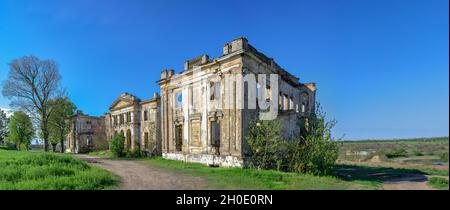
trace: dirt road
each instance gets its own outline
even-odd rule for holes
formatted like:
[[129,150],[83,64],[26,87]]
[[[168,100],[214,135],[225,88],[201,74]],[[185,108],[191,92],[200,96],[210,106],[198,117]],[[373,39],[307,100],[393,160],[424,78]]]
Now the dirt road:
[[179,173],[158,168],[137,161],[129,160],[114,160],[83,155],[77,155],[77,157],[88,162],[105,169],[121,177],[121,181],[118,187],[121,190],[192,190],[207,189],[207,186],[205,182],[202,178],[184,175]]
[[[382,190],[434,190],[427,183],[429,178],[437,175],[427,175],[422,173],[418,170],[401,168],[379,167],[366,167],[369,165],[356,164],[348,165],[340,165],[336,170],[338,176],[345,180],[352,181],[356,180],[363,181],[373,181],[382,182]],[[437,176],[439,177],[448,178],[448,176]]]
[[407,175],[404,175],[406,176],[400,178],[388,180],[389,181],[384,182],[383,187],[384,190],[433,190],[433,188],[429,187],[427,184],[427,180],[428,180],[427,176],[422,175],[418,174],[411,174]]

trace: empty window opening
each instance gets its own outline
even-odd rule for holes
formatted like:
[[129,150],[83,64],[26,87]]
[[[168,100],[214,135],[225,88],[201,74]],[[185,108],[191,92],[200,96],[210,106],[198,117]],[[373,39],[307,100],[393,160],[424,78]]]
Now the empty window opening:
[[182,103],[183,99],[182,92],[181,91],[177,93],[177,105],[176,103],[177,107],[177,108],[181,108],[182,107]]
[[220,144],[220,123],[215,121],[213,122],[211,122],[211,144],[215,149],[216,147],[216,153],[218,156]]
[[144,112],[144,121],[147,121],[148,119],[148,112],[146,109]]
[[144,135],[144,147],[147,151],[149,148],[149,137],[148,132],[145,132]]

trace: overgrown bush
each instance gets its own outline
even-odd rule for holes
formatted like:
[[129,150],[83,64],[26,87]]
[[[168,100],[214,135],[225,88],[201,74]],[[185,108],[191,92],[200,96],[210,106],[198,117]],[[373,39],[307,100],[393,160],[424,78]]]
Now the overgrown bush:
[[290,170],[295,172],[312,174],[317,175],[322,175],[331,173],[332,168],[337,160],[339,151],[339,142],[332,137],[331,129],[335,126],[336,122],[335,120],[327,121],[326,116],[319,104],[314,112],[309,117],[299,120],[299,126],[302,132],[289,143],[290,157]]
[[16,146],[8,143],[4,143],[1,147],[0,145],[0,150],[18,150],[14,147]]
[[137,145],[133,148],[135,149],[129,149],[126,151],[126,155],[125,156],[129,158],[134,158],[143,157],[142,152],[139,145]]
[[110,143],[110,150],[111,154],[115,157],[123,157],[125,154],[124,145],[125,141],[125,137],[121,134],[118,134],[114,136]]
[[261,169],[273,169],[318,175],[329,174],[338,157],[339,147],[339,143],[332,138],[331,130],[336,123],[334,120],[330,121],[326,121],[324,113],[318,105],[316,111],[307,118],[304,118],[299,121],[299,135],[293,139],[289,140],[283,140],[282,135],[282,127],[280,122],[276,120],[272,121],[255,121],[249,124],[249,132],[246,138],[250,151],[250,166]]
[[418,150],[414,150],[413,153],[414,156],[423,156],[424,154],[422,152]]
[[406,157],[408,156],[408,153],[406,149],[404,148],[397,148],[399,149],[394,149],[386,151],[384,153],[387,158],[391,158]]
[[249,132],[246,138],[250,151],[251,158],[250,167],[261,169],[275,169],[280,170],[284,167],[282,166],[287,164],[285,160],[286,154],[287,144],[282,138],[282,127],[280,122],[276,120],[270,121],[262,121],[258,120],[256,121],[252,121],[249,125]]

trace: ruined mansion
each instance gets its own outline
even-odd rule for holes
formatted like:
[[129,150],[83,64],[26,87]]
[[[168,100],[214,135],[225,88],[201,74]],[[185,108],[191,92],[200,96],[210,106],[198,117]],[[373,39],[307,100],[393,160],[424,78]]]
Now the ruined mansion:
[[129,93],[123,93],[113,102],[104,116],[92,117],[79,113],[72,118],[72,126],[67,138],[67,152],[78,153],[108,149],[108,143],[115,135],[122,134],[125,138],[125,149],[139,149],[149,155],[160,155],[165,158],[190,162],[197,162],[209,165],[242,167],[248,154],[245,137],[249,130],[249,122],[256,119],[279,119],[283,126],[283,134],[286,139],[298,134],[297,121],[314,111],[315,103],[316,87],[314,83],[301,83],[299,79],[282,68],[272,59],[258,51],[244,38],[238,38],[224,45],[222,56],[212,59],[206,54],[184,62],[184,69],[178,73],[173,70],[163,70],[157,83],[160,88],[160,94],[155,93],[151,99],[143,100]]

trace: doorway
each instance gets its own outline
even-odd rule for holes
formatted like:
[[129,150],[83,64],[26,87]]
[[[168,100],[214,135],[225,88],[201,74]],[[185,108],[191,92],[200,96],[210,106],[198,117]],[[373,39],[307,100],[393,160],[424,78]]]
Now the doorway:
[[220,141],[220,123],[216,121],[212,121],[214,122],[211,122],[211,145],[215,154],[218,155],[219,155]]
[[175,147],[176,151],[182,151],[183,137],[183,130],[182,125],[176,125],[175,128]]

